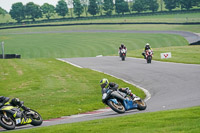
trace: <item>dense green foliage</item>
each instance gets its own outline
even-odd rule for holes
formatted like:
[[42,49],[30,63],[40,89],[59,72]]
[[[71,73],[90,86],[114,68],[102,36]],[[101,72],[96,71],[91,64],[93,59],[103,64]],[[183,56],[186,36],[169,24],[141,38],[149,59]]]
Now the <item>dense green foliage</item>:
[[116,0],[115,3],[115,12],[119,14],[121,13],[124,14],[125,12],[129,12],[128,2],[127,2],[123,0]]
[[25,8],[25,12],[26,16],[34,21],[35,21],[36,18],[41,18],[42,16],[42,12],[40,6],[33,3],[34,2],[30,2],[26,4]]
[[20,2],[13,4],[10,11],[10,14],[13,19],[17,20],[17,22],[20,22],[25,19],[25,9],[24,5]]
[[57,14],[63,17],[64,18],[68,12],[68,8],[67,3],[63,0],[58,1],[58,5],[57,3],[55,10],[56,9]]
[[104,11],[106,11],[106,15],[110,16],[110,14],[111,16],[114,9],[114,8],[113,4],[114,6],[113,0],[104,0],[103,7]]
[[54,15],[55,7],[54,6],[47,3],[44,3],[41,7],[43,14],[47,17],[45,18],[50,19],[50,17]]
[[88,12],[92,15],[94,15],[92,16],[96,15],[99,11],[97,4],[97,1],[95,0],[89,0]]
[[137,114],[119,117],[113,118],[102,119],[90,121],[74,123],[51,126],[48,127],[36,128],[25,130],[16,131],[16,133],[25,133],[27,132],[32,133],[41,132],[45,133],[54,132],[76,132],[89,133],[87,132],[94,133],[108,133],[106,132],[113,133],[133,133],[131,132],[140,133],[192,133],[196,133],[200,131],[200,107],[191,107],[193,108],[180,109],[168,111],[162,111],[158,112],[148,113]]
[[5,9],[4,11],[4,9],[0,7],[0,15],[4,15],[3,16],[7,13]]
[[83,7],[80,2],[80,0],[73,0],[73,8],[74,14],[76,14],[79,18],[80,16],[83,12]]

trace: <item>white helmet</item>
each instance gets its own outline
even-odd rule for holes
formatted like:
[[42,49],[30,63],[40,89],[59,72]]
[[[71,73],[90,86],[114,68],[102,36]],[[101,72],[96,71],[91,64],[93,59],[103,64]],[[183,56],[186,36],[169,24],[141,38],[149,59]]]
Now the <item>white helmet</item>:
[[149,43],[146,43],[146,46],[149,46]]

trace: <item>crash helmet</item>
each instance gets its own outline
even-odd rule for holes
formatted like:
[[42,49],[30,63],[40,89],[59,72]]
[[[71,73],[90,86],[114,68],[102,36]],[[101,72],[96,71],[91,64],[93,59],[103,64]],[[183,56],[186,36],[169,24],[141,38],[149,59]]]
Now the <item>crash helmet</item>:
[[16,106],[20,104],[20,102],[19,98],[13,98],[10,103],[11,105]]
[[108,79],[104,78],[101,80],[100,81],[100,86],[103,88],[107,88],[109,84],[109,83]]
[[121,48],[124,48],[125,47],[123,43],[121,44]]
[[150,44],[148,43],[146,43],[146,46],[150,46]]

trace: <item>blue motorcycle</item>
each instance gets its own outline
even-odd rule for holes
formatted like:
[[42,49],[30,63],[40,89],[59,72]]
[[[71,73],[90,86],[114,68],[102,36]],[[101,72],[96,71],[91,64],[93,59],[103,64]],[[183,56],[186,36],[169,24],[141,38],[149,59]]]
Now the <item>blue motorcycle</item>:
[[118,90],[114,91],[110,89],[108,89],[106,93],[103,94],[102,99],[103,103],[104,103],[109,106],[112,110],[118,113],[125,113],[125,111],[136,109],[141,110],[145,110],[147,106],[145,102],[141,98],[137,96],[133,99],[125,93],[121,92]]

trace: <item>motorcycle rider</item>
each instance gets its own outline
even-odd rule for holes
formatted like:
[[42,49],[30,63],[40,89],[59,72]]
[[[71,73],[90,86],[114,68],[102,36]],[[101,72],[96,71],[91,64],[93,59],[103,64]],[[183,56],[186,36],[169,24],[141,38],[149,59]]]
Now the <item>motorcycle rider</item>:
[[122,43],[120,47],[119,46],[119,51],[118,52],[121,58],[121,50],[124,49],[125,49],[127,53],[127,50],[126,46]]
[[146,52],[146,51],[150,49],[151,50],[152,50],[149,43],[146,43],[144,50],[144,52],[142,52],[142,54],[144,57],[145,60],[146,58],[145,54]]
[[24,102],[19,100],[19,98],[13,98],[9,103],[10,98],[9,97],[1,96],[0,97],[0,108],[2,105],[6,105],[17,106],[21,108],[26,111],[30,109],[24,106]]
[[113,82],[109,82],[108,79],[104,78],[101,80],[100,81],[100,85],[102,89],[102,95],[107,92],[108,88],[109,89],[116,91],[118,90],[125,93],[130,96],[131,96],[132,100],[133,99],[136,97],[135,94],[131,93],[131,91],[128,87],[126,88],[122,88],[118,89],[119,86],[117,86],[119,85]]

